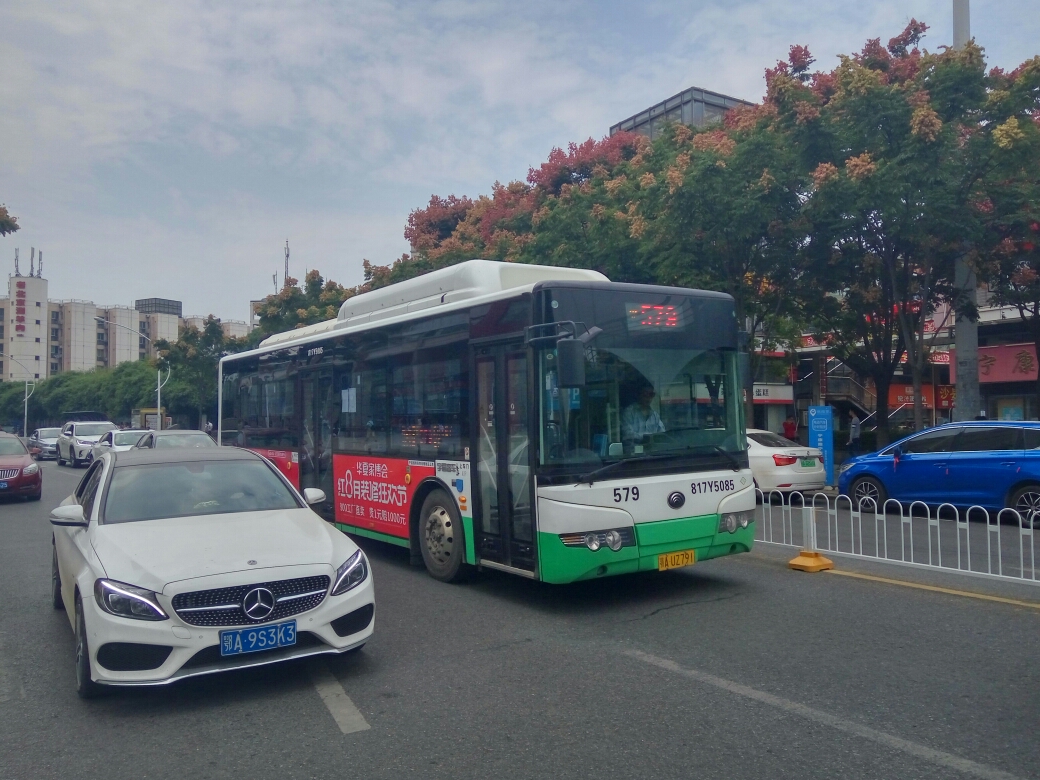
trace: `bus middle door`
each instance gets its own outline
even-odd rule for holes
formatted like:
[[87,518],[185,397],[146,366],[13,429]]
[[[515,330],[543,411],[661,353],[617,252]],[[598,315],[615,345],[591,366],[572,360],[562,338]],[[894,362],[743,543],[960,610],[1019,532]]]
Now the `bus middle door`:
[[476,548],[480,563],[501,565],[530,572],[535,570],[535,554],[531,478],[529,463],[528,400],[528,357],[522,341],[475,347],[474,363],[476,420],[473,429],[477,437],[473,464],[477,491]]

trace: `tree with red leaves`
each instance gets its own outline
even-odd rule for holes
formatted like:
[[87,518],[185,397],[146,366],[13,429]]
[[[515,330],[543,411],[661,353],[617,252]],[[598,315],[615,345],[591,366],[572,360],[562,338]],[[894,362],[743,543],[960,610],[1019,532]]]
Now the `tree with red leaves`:
[[[880,442],[887,441],[888,387],[905,351],[915,387],[914,421],[917,428],[924,427],[922,387],[934,335],[928,334],[927,320],[956,304],[953,265],[979,233],[978,213],[969,205],[977,196],[984,166],[970,137],[978,131],[978,117],[987,102],[986,80],[981,50],[972,45],[961,51],[922,52],[918,46],[927,26],[914,20],[884,48],[878,39],[869,40],[860,53],[842,58],[839,65],[828,73],[793,75],[795,61],[774,69],[766,99],[776,109],[780,123],[811,175],[802,210],[813,226],[803,252],[813,258],[818,273],[832,293],[818,310],[817,327],[829,336],[838,355],[857,372],[874,379]],[[808,54],[798,51],[799,64]]]

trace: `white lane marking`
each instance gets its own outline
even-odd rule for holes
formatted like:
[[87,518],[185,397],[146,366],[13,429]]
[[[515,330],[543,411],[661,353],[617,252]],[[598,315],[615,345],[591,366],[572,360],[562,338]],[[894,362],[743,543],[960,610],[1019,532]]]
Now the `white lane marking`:
[[343,734],[347,734],[370,729],[370,725],[351,700],[338,680],[332,673],[324,661],[316,661],[311,666],[310,673],[313,684],[316,690]]
[[624,650],[624,654],[640,661],[747,698],[769,705],[804,718],[903,752],[950,769],[986,780],[1021,780],[1017,776],[970,760],[897,737],[811,707],[700,671],[684,668],[672,661],[635,650]]

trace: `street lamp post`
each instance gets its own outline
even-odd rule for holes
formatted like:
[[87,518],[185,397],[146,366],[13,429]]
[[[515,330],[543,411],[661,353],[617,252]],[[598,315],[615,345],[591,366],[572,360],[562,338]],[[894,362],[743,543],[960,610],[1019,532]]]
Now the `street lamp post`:
[[[168,368],[167,379],[162,381],[161,368],[157,370],[157,384],[156,388],[157,398],[157,430],[162,430],[163,426],[161,398],[161,390],[168,382],[172,371]],[[128,326],[118,323],[106,320],[100,317],[93,318],[99,323],[116,326],[133,333],[152,344],[152,339]]]
[[[25,391],[23,413],[23,423],[22,436],[27,438],[27,404],[29,399],[35,390],[36,382],[27,378],[29,373],[36,373],[30,371],[26,366],[12,356],[8,355],[8,358],[19,365],[27,372],[27,376],[25,383]],[[31,381],[33,386],[32,392],[29,392],[29,385]]]

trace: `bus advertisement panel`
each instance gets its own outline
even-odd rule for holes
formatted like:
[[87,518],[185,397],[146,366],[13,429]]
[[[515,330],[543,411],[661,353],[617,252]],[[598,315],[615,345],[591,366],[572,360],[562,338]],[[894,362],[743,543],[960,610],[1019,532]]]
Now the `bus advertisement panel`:
[[334,458],[335,498],[334,515],[337,523],[405,539],[409,536],[409,513],[417,488],[424,482],[438,476],[449,486],[463,514],[469,515],[469,463],[460,462],[411,460],[336,454]]

